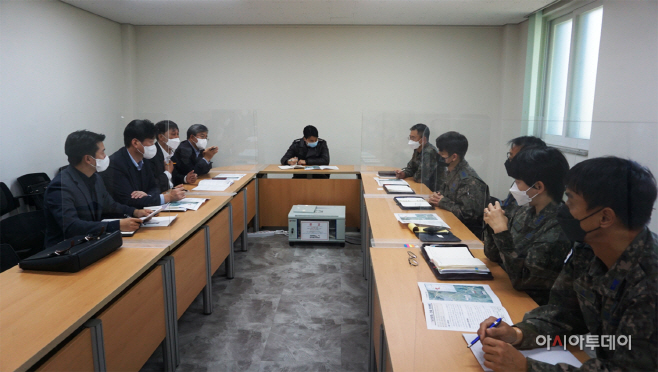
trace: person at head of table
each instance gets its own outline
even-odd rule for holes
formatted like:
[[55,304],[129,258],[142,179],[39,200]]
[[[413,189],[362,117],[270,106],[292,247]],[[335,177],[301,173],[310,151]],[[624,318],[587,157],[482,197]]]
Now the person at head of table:
[[[544,148],[546,147],[546,143],[538,137],[530,136],[520,136],[509,141],[508,144],[510,147],[509,152],[507,152],[507,158],[504,164],[509,177],[513,178],[510,173],[510,166],[513,159],[522,149],[526,148],[537,147]],[[501,203],[501,207],[505,210],[507,216],[511,217],[518,207],[518,204],[510,192],[508,195]]]
[[[289,148],[281,159],[281,165],[301,165],[305,166],[322,165],[329,165],[330,161],[330,156],[327,142],[319,137],[319,133],[316,127],[309,125],[303,129],[303,137],[293,141]],[[314,174],[312,178],[329,178],[330,175]],[[295,174],[292,178],[306,178],[306,174]]]
[[482,239],[483,227],[483,212],[489,200],[489,190],[487,185],[465,159],[465,155],[468,149],[468,138],[457,132],[451,131],[443,134],[437,138],[436,142],[440,157],[447,166],[448,173],[446,179],[441,188],[430,196],[429,203],[451,212],[479,239]]
[[157,153],[155,142],[156,131],[155,126],[150,120],[132,120],[126,127],[123,134],[124,146],[109,157],[111,161],[108,170],[102,173],[107,190],[114,199],[121,203],[138,208],[159,205],[180,200],[185,197],[185,192],[181,189],[174,188],[165,194],[161,193],[151,166],[144,161],[153,158]]
[[419,123],[414,125],[410,128],[410,132],[408,145],[413,149],[412,157],[405,168],[395,171],[397,179],[402,179],[412,177],[415,182],[422,183],[432,191],[437,191],[445,181],[446,166],[439,157],[437,148],[429,142],[430,130],[425,124]]
[[[212,159],[218,152],[218,147],[214,146],[208,147],[208,136],[209,130],[205,125],[199,124],[192,124],[187,131],[187,140],[183,141],[176,150],[174,156],[176,160],[175,168],[178,173],[187,175],[192,171],[198,176],[203,175],[208,173],[212,167]],[[194,183],[189,180],[185,180],[186,183]]]
[[[135,231],[141,224],[139,217],[146,217],[152,211],[143,209],[137,209],[116,202],[107,191],[103,181],[96,173],[105,171],[110,163],[110,158],[105,153],[104,141],[106,135],[94,133],[86,130],[81,130],[69,134],[65,142],[65,152],[68,158],[69,165],[63,169],[54,178],[44,193],[46,226],[45,247],[53,246],[62,241],[79,235],[98,234],[104,229],[105,232],[122,231]],[[104,217],[119,217],[123,219],[108,222],[101,222]],[[135,218],[122,218],[125,216],[132,216]]]
[[156,155],[151,159],[146,160],[151,166],[159,188],[162,193],[172,188],[182,188],[184,183],[192,183],[196,182],[197,177],[193,170],[186,175],[180,175],[176,170],[174,166],[176,160],[173,154],[180,144],[179,133],[179,128],[175,122],[168,120],[164,120],[155,124],[156,129],[157,149]]
[[[478,333],[481,338],[486,366],[496,371],[655,371],[658,367],[658,317],[657,313],[658,285],[658,237],[647,228],[657,195],[656,179],[648,169],[631,160],[614,157],[588,159],[574,166],[565,177],[567,201],[559,213],[560,224],[567,235],[575,243],[562,271],[551,289],[549,303],[527,312],[522,321],[512,326],[502,323],[497,328],[485,329],[496,320],[491,317],[481,324]],[[570,339],[584,337],[583,345],[595,345],[596,357],[588,360],[579,368],[563,364],[551,365],[525,357],[516,349],[546,348],[546,336],[551,336],[550,347],[557,341],[555,336],[560,336],[562,345]]]
[[557,219],[558,210],[563,205],[564,181],[569,165],[563,154],[555,148],[526,148],[517,155],[508,170],[515,180],[510,191],[518,204],[518,210],[508,218],[507,211],[503,209],[498,201],[484,209],[484,220],[487,225],[484,234],[484,254],[492,261],[500,264],[508,275],[514,288],[520,291],[526,291],[540,306],[548,303],[550,289],[561,271],[566,257],[571,247],[571,243],[562,230]]

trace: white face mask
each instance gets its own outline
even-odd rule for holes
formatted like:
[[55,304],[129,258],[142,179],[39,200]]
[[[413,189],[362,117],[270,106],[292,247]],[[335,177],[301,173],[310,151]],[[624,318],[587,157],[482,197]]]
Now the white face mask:
[[535,184],[534,183],[531,187],[524,191],[521,191],[518,187],[515,181],[512,187],[511,186],[510,192],[517,202],[518,206],[522,206],[526,205],[531,202],[533,198],[537,196],[538,194],[532,197],[527,196],[527,191],[531,189]]
[[104,156],[106,157],[102,159],[98,159],[94,158],[94,161],[95,159],[96,163],[95,167],[97,172],[102,172],[106,170],[109,166],[110,162],[110,157],[108,156]]
[[156,144],[149,146],[142,146],[144,147],[144,151],[143,156],[145,159],[152,159],[157,153],[157,149],[155,145]]
[[178,138],[171,138],[173,139],[168,139],[167,143],[166,141],[167,146],[171,148],[171,151],[175,151],[178,147],[180,144],[180,139]]
[[199,150],[203,150],[206,148],[207,144],[207,139],[203,139],[197,138],[196,146]]
[[408,145],[414,150],[418,149],[421,145],[420,142],[412,141],[414,140],[409,140]]

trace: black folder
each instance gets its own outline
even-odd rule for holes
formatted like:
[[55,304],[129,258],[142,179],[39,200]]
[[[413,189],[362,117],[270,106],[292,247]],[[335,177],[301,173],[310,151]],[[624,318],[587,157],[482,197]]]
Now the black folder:
[[466,247],[468,250],[468,246],[464,244],[457,245],[445,244],[424,244],[421,248],[421,253],[423,257],[426,261],[428,265],[438,280],[460,280],[458,281],[467,280],[493,280],[494,278],[490,272],[485,274],[461,273],[455,273],[441,274],[437,268],[430,260],[425,248],[427,246],[442,247],[440,246],[451,247]]

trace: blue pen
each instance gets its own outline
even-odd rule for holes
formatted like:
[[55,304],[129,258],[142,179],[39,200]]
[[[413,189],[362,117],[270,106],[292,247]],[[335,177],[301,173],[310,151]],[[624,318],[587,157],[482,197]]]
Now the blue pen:
[[[498,318],[495,322],[491,324],[488,328],[492,328],[497,326],[501,323],[502,319],[503,318]],[[478,336],[466,347],[469,348],[470,348],[476,343],[480,340],[480,337]]]

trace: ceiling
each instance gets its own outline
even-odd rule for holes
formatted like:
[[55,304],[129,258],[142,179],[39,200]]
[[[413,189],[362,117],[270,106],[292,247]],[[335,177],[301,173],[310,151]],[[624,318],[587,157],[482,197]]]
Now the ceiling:
[[525,16],[556,1],[554,0],[293,0],[92,0],[61,0],[64,2],[117,22],[136,25],[330,25],[334,24],[343,25],[500,25],[521,23]]

